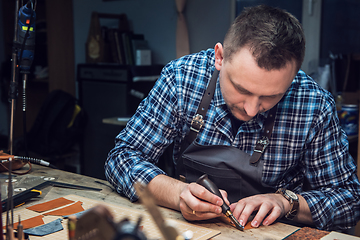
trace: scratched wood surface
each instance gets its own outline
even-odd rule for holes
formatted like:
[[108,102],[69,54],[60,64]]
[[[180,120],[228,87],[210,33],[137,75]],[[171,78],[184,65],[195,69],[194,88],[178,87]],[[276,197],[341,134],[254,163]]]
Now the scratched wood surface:
[[[135,213],[131,218],[137,218],[137,213],[146,213],[145,208],[139,203],[132,203],[126,198],[122,197],[116,193],[112,186],[108,182],[101,180],[85,176],[39,166],[33,166],[33,170],[30,174],[14,177],[20,182],[29,184],[31,178],[34,185],[38,182],[32,179],[44,177],[54,179],[57,181],[71,184],[84,185],[103,189],[99,191],[78,190],[56,187],[49,187],[44,190],[43,196],[20,207],[15,209],[15,219],[17,222],[17,217],[16,213],[22,211],[26,210],[25,207],[57,198],[71,195],[71,198],[82,199],[86,199],[83,207],[88,208],[93,204],[101,203],[109,206],[116,211],[123,208],[128,209]],[[222,239],[226,240],[235,239],[282,239],[300,228],[282,223],[277,223],[270,226],[263,226],[259,228],[240,231],[222,221],[215,219],[208,221],[188,223],[179,212],[164,208],[159,208],[165,218],[170,220],[172,219],[178,224],[182,223],[184,226],[188,226],[202,230],[203,228],[222,232],[211,239]],[[43,221],[48,222],[59,218],[55,216],[45,216]],[[124,215],[117,214],[118,218],[129,215],[129,211],[124,211]],[[21,216],[21,219],[26,219],[26,216],[32,216],[38,214],[34,212],[28,215]],[[67,235],[66,220],[62,222],[65,229],[63,232]],[[5,183],[3,183],[2,188],[6,188]],[[31,239],[38,239],[32,236]],[[145,229],[145,220],[143,224]],[[154,229],[153,232],[159,231]],[[178,227],[182,229],[186,227]],[[37,238],[40,239],[47,239],[45,238]],[[67,237],[61,239],[67,239]]]
[[[162,235],[153,221],[151,216],[147,213],[143,211],[137,210],[132,209],[127,207],[123,207],[115,204],[104,203],[100,201],[82,197],[75,195],[68,195],[63,198],[75,201],[80,201],[83,203],[82,205],[85,210],[94,207],[99,204],[105,205],[112,213],[115,218],[115,222],[119,222],[123,219],[128,218],[134,225],[140,216],[144,217],[143,218],[141,224],[143,231],[145,235],[148,239],[162,239]],[[207,228],[188,223],[180,220],[168,219],[168,223],[173,226],[178,230],[178,233],[181,233],[191,229],[194,235],[193,240],[205,240],[220,234],[220,231]],[[64,230],[47,235],[43,237],[31,236],[30,239],[32,240],[41,239],[62,240],[67,239],[68,235],[67,223],[68,219],[63,219],[62,223]],[[14,211],[14,216],[20,215],[21,219],[25,220],[34,216],[43,215],[51,210],[41,213],[35,212],[25,208]],[[59,218],[59,216],[44,216],[43,221],[47,223]],[[63,206],[56,209],[62,208],[67,206]]]

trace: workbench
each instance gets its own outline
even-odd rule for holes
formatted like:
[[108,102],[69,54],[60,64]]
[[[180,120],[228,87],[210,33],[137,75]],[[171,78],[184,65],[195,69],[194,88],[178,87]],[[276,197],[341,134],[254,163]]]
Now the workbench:
[[[73,195],[99,201],[106,206],[107,205],[117,205],[135,210],[136,211],[144,211],[145,207],[140,204],[142,203],[131,203],[127,198],[121,197],[107,181],[97,179],[90,177],[36,165],[33,165],[32,171],[28,174],[21,176],[14,176],[14,179],[20,180],[22,178],[31,176],[36,177],[42,176],[56,179],[56,181],[71,184],[82,185],[95,188],[101,188],[101,191],[78,190],[56,187],[48,187],[49,189],[43,193],[43,197],[39,197],[15,209],[17,211],[28,206],[62,197],[69,195]],[[281,223],[276,223],[269,226],[262,226],[258,228],[254,228],[243,231],[240,231],[229,225],[217,219],[199,222],[191,222],[191,224],[221,231],[220,234],[212,238],[213,240],[222,239],[228,240],[233,239],[283,239],[300,229],[294,226]],[[169,219],[173,219],[184,222],[186,221],[179,212],[173,210],[160,207],[160,210],[164,218]],[[2,183],[7,174],[3,174]],[[3,190],[5,183],[1,185]],[[3,212],[3,220],[6,215]],[[52,239],[50,238],[44,238],[45,239]]]

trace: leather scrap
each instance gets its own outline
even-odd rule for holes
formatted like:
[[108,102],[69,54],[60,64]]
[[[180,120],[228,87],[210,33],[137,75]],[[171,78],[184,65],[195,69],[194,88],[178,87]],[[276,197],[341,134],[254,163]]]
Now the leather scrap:
[[71,203],[74,203],[74,201],[66,199],[66,198],[61,197],[47,202],[34,205],[33,206],[27,207],[27,209],[38,212],[42,212],[57,208],[63,206],[67,205]]
[[67,215],[63,215],[63,218],[67,219],[71,216],[73,216],[77,219],[79,219],[82,215],[92,209],[88,209],[74,214]]
[[36,227],[25,230],[23,232],[28,234],[31,235],[39,236],[43,236],[57,232],[63,230],[63,227],[61,223],[63,219],[59,218],[55,220],[46,224]]
[[[236,228],[235,224],[228,218],[224,216],[218,218],[220,219],[220,220],[226,223],[231,225]],[[244,227],[244,230],[252,229],[253,227],[251,225],[251,221],[248,221]],[[260,225],[259,227],[261,227]]]
[[251,222],[250,221],[248,222],[247,223],[244,227],[244,230],[250,229],[254,228],[251,226]]
[[85,210],[84,209],[82,206],[82,202],[80,201],[77,202],[71,205],[60,209],[45,213],[43,214],[46,215],[61,216],[74,214]]
[[[22,226],[23,224],[23,229],[27,229],[39,226],[43,224],[44,224],[44,222],[42,218],[44,217],[43,215],[39,215],[39,216],[34,217],[24,220],[21,221]],[[13,226],[14,229],[17,229],[18,223],[17,221]],[[4,226],[3,229],[6,229],[6,226]]]
[[329,234],[330,232],[322,230],[312,228],[308,227],[304,227],[300,229],[299,229],[283,239],[290,240],[316,240],[320,239],[325,236]]

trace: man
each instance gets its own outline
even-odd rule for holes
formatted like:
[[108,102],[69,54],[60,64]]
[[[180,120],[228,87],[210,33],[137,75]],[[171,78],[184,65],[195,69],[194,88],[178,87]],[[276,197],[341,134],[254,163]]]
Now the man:
[[[235,216],[243,226],[251,219],[251,226],[269,225],[285,216],[288,220],[325,229],[347,229],[355,225],[359,218],[359,201],[360,185],[356,175],[356,164],[349,154],[347,137],[340,127],[333,98],[330,93],[322,89],[300,69],[304,57],[305,41],[302,28],[297,19],[285,11],[265,6],[257,6],[243,11],[233,23],[224,39],[224,45],[217,43],[214,49],[210,49],[175,60],[164,67],[160,77],[146,99],[141,104],[125,128],[116,138],[116,147],[110,151],[105,167],[107,180],[120,192],[136,202],[137,198],[133,185],[136,180],[145,183],[160,205],[181,211],[182,215],[189,220],[203,220],[220,216],[223,201],[195,182],[203,173],[207,173],[220,189],[225,201],[229,204]],[[165,148],[174,142],[173,150],[176,175],[173,179],[155,165]],[[203,106],[202,99],[208,99],[210,103]],[[178,181],[179,176],[188,182]],[[214,90],[206,89],[213,84]],[[210,81],[213,74],[215,81]]]

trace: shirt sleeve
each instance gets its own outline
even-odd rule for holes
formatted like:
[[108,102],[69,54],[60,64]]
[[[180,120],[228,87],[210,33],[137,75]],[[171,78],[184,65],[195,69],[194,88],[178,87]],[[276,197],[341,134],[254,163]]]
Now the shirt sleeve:
[[164,151],[167,146],[170,145],[176,130],[176,117],[175,117],[177,105],[176,91],[174,86],[175,78],[172,69],[169,63],[163,70],[160,77],[157,81],[147,97],[140,104],[136,112],[125,127],[115,139],[115,147],[109,152],[107,160],[105,164],[105,175],[108,181],[114,186],[118,193],[125,195],[132,201],[136,201],[138,198],[135,193],[133,185],[137,180],[147,185],[155,176],[166,173],[156,166],[157,161]]
[[323,108],[319,109],[318,118],[312,129],[309,133],[309,138],[311,141],[307,143],[307,148],[305,155],[306,177],[310,184],[310,188],[315,190],[302,192],[301,194],[306,200],[312,213],[313,220],[316,226],[321,229],[331,230],[338,229],[347,229],[356,225],[360,215],[359,202],[360,187],[356,172],[356,165],[348,150],[348,141],[345,132],[341,129],[337,115],[335,105],[332,99],[329,100],[322,104]]

